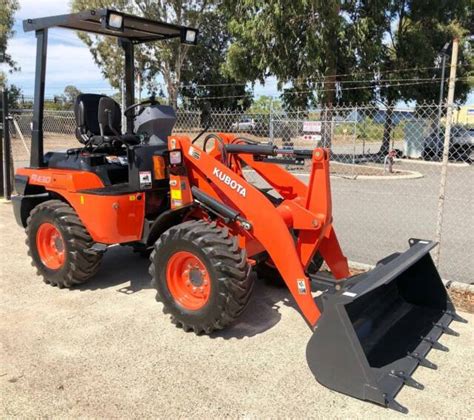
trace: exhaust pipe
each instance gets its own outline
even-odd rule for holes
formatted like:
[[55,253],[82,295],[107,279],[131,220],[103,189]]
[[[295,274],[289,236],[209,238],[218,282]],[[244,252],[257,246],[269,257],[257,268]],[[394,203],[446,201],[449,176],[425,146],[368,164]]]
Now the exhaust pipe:
[[364,400],[368,400],[406,414],[408,409],[395,401],[395,397],[404,384],[422,390],[424,386],[410,377],[419,365],[436,370],[436,366],[425,358],[430,349],[449,350],[437,341],[442,334],[459,335],[448,327],[453,320],[467,322],[457,315],[429,252],[438,244],[428,241],[410,239],[410,249],[402,254],[394,254],[379,262],[372,271],[348,279],[341,290],[328,291],[321,296],[322,315],[307,346],[306,354],[309,367],[319,382],[333,390]]

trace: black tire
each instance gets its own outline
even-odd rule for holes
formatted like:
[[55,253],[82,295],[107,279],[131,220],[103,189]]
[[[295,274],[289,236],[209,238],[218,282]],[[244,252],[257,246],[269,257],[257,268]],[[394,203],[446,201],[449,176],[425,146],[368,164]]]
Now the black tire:
[[[102,257],[102,253],[93,253],[90,249],[94,242],[72,207],[59,200],[50,200],[40,204],[33,209],[27,221],[26,234],[26,244],[28,248],[28,254],[32,259],[32,265],[37,268],[37,273],[43,277],[45,283],[61,288],[68,287],[84,283],[98,271]],[[59,269],[50,269],[43,263],[38,253],[36,237],[39,227],[44,223],[53,224],[62,235],[65,254],[64,262]]]
[[[150,271],[153,286],[157,289],[156,299],[163,303],[163,313],[171,315],[172,322],[186,331],[193,331],[197,334],[204,333],[208,334],[215,330],[220,330],[234,322],[245,309],[249,301],[253,287],[253,278],[249,275],[250,271],[245,251],[239,248],[237,239],[230,234],[228,229],[220,227],[215,223],[210,223],[201,220],[185,222],[170,228],[162,234],[156,243],[150,258],[151,262]],[[197,257],[204,265],[209,275],[211,288],[207,302],[199,309],[191,310],[184,307],[172,296],[167,283],[166,272],[169,259],[179,251],[186,251]]]
[[[257,264],[255,269],[258,277],[263,279],[269,284],[274,285],[280,287],[287,287],[285,282],[279,272],[269,261],[265,260]],[[322,257],[319,252],[316,252],[308,268],[308,274],[316,274],[320,269],[324,261]]]

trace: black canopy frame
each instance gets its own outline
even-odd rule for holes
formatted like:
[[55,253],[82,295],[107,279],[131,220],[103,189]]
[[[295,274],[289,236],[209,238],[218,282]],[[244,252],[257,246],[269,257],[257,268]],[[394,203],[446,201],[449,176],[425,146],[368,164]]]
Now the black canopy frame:
[[[134,44],[178,38],[184,43],[194,45],[197,41],[198,30],[192,27],[171,24],[126,14],[110,9],[97,9],[71,14],[23,20],[23,28],[25,32],[35,31],[37,41],[34,98],[32,129],[32,138],[30,162],[30,167],[44,167],[43,125],[48,33],[49,28],[63,28],[92,33],[98,35],[112,36],[118,38],[119,44],[123,49],[125,54],[125,102],[127,107],[134,103],[134,82],[135,78],[134,65]],[[133,133],[133,117],[131,114],[127,119],[127,133]],[[120,26],[116,27],[108,23],[110,16],[119,18]]]

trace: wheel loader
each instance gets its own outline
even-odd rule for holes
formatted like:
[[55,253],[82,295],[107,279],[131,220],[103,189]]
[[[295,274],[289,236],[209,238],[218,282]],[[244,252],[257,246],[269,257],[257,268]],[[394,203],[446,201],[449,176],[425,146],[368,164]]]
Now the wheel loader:
[[[177,115],[172,108],[158,104],[153,97],[138,104],[134,103],[134,45],[175,39],[194,45],[199,37],[196,29],[146,19],[107,9],[99,9],[74,14],[24,20],[24,31],[35,31],[37,42],[35,93],[30,166],[16,170],[14,212],[18,223],[26,229],[28,251],[34,265],[46,283],[61,288],[71,288],[88,280],[97,273],[104,252],[114,244],[128,245],[143,253],[150,253],[150,271],[157,298],[173,322],[184,330],[207,334],[231,326],[245,309],[251,296],[255,277],[251,275],[252,270],[286,285],[306,323],[313,333],[305,351],[309,367],[318,381],[333,390],[403,412],[408,410],[394,400],[403,385],[423,388],[411,377],[417,367],[437,368],[425,357],[431,349],[447,350],[438,340],[442,334],[456,334],[449,326],[453,320],[464,321],[456,313],[429,253],[437,244],[426,240],[410,239],[408,251],[387,256],[367,273],[351,276],[346,258],[341,250],[333,224],[328,150],[320,148],[312,150],[280,149],[270,143],[260,143],[228,133],[206,134],[209,123],[195,139],[172,134]],[[43,153],[43,118],[48,29],[55,27],[64,28],[117,38],[124,51],[126,111],[126,127],[121,126],[122,110],[115,101],[104,95],[80,94],[75,104],[77,148]],[[310,161],[309,183],[305,183],[284,169],[282,163],[300,164]],[[249,173],[257,173],[270,187],[270,191],[248,180]],[[317,272],[324,260],[333,276],[321,276]]]

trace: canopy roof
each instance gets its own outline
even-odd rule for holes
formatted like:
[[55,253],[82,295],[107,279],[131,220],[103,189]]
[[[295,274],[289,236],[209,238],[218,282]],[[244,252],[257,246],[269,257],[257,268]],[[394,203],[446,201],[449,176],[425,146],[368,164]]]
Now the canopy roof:
[[[134,43],[138,43],[175,38],[181,38],[181,42],[195,43],[197,36],[197,29],[184,26],[176,25],[153,20],[126,14],[109,9],[97,9],[71,14],[32,19],[27,19],[23,21],[23,28],[25,32],[57,27],[128,39]],[[109,24],[109,15],[118,15],[123,17],[123,26],[119,29],[112,28]],[[193,41],[187,40],[186,33],[189,31],[194,31],[196,35]]]

